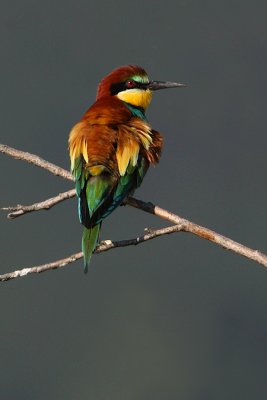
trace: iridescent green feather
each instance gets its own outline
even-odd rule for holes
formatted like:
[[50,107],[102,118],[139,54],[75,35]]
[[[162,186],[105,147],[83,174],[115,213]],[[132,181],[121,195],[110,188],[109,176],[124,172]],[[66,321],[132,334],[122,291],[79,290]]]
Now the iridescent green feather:
[[76,192],[77,196],[79,196],[81,192],[81,191],[84,187],[85,183],[88,178],[88,173],[87,171],[83,169],[83,158],[81,157],[79,157],[75,160],[74,165],[72,172],[75,182]]
[[106,179],[100,176],[94,176],[96,177],[91,177],[88,183],[87,182],[86,193],[87,203],[90,216],[92,217],[92,216],[95,211],[103,202],[106,198],[107,195],[110,190],[110,182]]
[[137,183],[137,187],[139,187],[140,186],[147,171],[148,167],[148,162],[143,158],[141,158],[140,163],[138,165]]
[[141,183],[147,170],[147,164],[143,158],[140,158],[137,166],[128,165],[125,176],[121,176],[117,184],[117,186],[113,194],[113,198],[110,204],[103,212],[100,219],[96,222],[102,221],[105,218],[117,207],[121,204],[123,200],[133,192]]
[[124,103],[131,112],[133,116],[137,117],[145,121],[147,121],[147,118],[146,118],[144,110],[141,108],[135,107],[129,104],[124,102]]
[[117,182],[116,186],[113,185],[115,181],[102,175],[94,176],[90,175],[89,171],[84,169],[84,162],[82,157],[76,158],[72,172],[76,183],[76,192],[79,199],[78,205],[80,222],[85,225],[82,240],[82,248],[84,255],[84,264],[85,272],[87,272],[92,254],[96,247],[98,240],[102,220],[106,217],[116,208],[121,204],[124,199],[132,193],[141,184],[148,167],[148,162],[140,155],[136,166],[129,164],[126,171],[125,175],[121,176]]
[[100,228],[101,228],[101,224],[97,224],[99,225],[95,225],[93,228],[87,229],[89,228],[84,227],[82,239],[82,249],[84,257],[84,272],[87,273],[90,261],[92,254],[96,247],[98,241]]

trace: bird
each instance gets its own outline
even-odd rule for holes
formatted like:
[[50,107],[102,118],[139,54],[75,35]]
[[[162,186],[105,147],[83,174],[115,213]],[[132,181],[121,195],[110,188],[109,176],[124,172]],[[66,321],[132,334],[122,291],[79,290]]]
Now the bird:
[[83,226],[82,247],[84,258],[84,273],[88,271],[91,257],[98,243],[102,221],[120,205],[130,195],[140,186],[150,164],[154,165],[158,163],[161,155],[163,140],[162,135],[151,127],[147,119],[145,112],[151,101],[153,91],[168,88],[178,88],[187,86],[186,84],[173,82],[150,80],[147,73],[142,67],[135,65],[126,65],[115,69],[102,79],[98,85],[95,103],[87,110],[79,122],[77,122],[71,130],[68,140],[72,174],[75,181],[76,192],[78,200],[78,213],[80,222]]

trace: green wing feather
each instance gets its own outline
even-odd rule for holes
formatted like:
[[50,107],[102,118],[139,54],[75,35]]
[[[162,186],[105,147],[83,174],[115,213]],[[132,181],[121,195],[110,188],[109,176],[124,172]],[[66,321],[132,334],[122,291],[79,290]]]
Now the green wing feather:
[[100,176],[91,177],[86,187],[86,196],[87,204],[90,216],[91,217],[99,206],[103,203],[107,196],[110,191],[110,184],[109,180],[105,179],[100,175]]
[[92,176],[87,169],[84,168],[84,162],[82,157],[77,158],[72,172],[76,182],[76,191],[79,199],[78,204],[78,208],[80,221],[84,226],[82,241],[82,248],[84,255],[84,262],[85,272],[87,272],[92,254],[96,247],[98,240],[102,221],[116,208],[121,204],[123,200],[135,190],[141,183],[148,168],[148,163],[146,159],[140,156],[138,160],[137,165],[133,166],[129,164],[125,174],[116,180],[111,174],[103,173],[96,176]]

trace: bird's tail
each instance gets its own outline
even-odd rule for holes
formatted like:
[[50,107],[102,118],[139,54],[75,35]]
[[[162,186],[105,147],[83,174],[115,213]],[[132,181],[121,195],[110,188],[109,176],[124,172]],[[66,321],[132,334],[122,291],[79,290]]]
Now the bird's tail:
[[84,257],[84,272],[87,274],[90,261],[92,254],[96,247],[98,241],[100,229],[101,227],[101,223],[100,223],[89,229],[85,227],[84,227],[82,239],[82,249]]

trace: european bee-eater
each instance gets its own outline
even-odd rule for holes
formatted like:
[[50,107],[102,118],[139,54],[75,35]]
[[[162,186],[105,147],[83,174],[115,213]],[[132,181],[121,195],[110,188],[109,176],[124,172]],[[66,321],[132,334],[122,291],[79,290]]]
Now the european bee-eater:
[[140,186],[150,164],[156,164],[159,160],[161,153],[163,139],[160,133],[152,129],[145,116],[145,112],[152,98],[152,91],[167,88],[182,87],[187,86],[181,83],[165,82],[149,80],[148,76],[144,69],[138,66],[128,65],[114,70],[101,81],[98,87],[96,101],[72,129],[69,138],[69,147],[71,163],[71,170],[75,180],[78,203],[79,218],[84,227],[82,242],[85,272],[87,272],[91,256],[97,245],[102,221],[131,194]]

